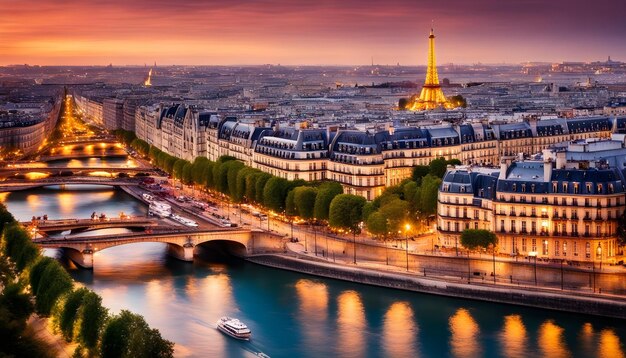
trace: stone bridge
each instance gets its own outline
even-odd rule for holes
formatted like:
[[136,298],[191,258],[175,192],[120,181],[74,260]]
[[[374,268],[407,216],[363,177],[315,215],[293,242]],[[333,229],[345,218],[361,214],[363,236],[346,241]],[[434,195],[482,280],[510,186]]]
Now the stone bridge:
[[181,230],[164,233],[137,233],[84,237],[54,239],[46,238],[32,240],[43,248],[61,248],[69,258],[78,265],[84,268],[93,268],[94,262],[94,254],[111,247],[135,243],[152,242],[166,243],[168,254],[183,261],[193,261],[194,254],[199,246],[208,249],[223,249],[235,256],[244,257],[257,253],[282,252],[285,248],[286,238],[258,230],[230,229],[214,229],[212,230]]
[[98,219],[73,219],[51,220],[38,220],[23,222],[21,224],[27,227],[35,227],[38,232],[50,233],[51,232],[60,232],[70,230],[73,232],[80,231],[85,231],[109,228],[145,228],[159,226],[158,220],[143,217],[115,218]]
[[140,184],[137,179],[121,178],[117,178],[95,177],[91,176],[87,177],[82,177],[70,176],[68,177],[56,177],[34,180],[14,180],[0,181],[0,192],[8,192],[24,190],[53,185],[67,185],[76,184],[93,185],[116,186],[132,186]]
[[[121,173],[129,174],[146,173],[154,173],[154,168],[124,167],[58,167],[36,166],[19,166],[17,167],[8,167],[0,168],[0,178],[9,178],[14,177],[17,175],[23,175],[33,173],[43,174],[53,176],[57,175],[68,176],[77,175],[82,176],[96,173],[109,174],[111,177]],[[18,179],[25,180],[22,177]]]

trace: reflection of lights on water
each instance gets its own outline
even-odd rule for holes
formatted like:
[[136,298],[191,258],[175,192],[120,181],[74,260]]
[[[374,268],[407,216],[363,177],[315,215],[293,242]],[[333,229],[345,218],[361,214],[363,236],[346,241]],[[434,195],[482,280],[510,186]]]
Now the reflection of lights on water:
[[49,174],[38,172],[30,172],[25,174],[25,178],[29,180],[34,180],[47,178],[49,175]]
[[89,176],[104,177],[110,177],[113,175],[109,172],[103,171],[95,171],[88,174]]
[[417,352],[415,348],[416,337],[418,336],[418,328],[415,322],[413,310],[407,302],[395,302],[389,308],[385,314],[384,318],[383,333],[383,347],[387,356],[392,357],[413,357],[417,356]]
[[[39,195],[30,194],[26,196],[26,202],[30,211],[34,214],[37,213],[38,209],[40,208],[42,204],[41,199]],[[5,199],[1,200],[4,201],[4,200]]]
[[568,350],[563,339],[563,335],[564,329],[556,324],[552,321],[546,321],[540,326],[538,334],[538,345],[544,356],[554,358],[571,356],[571,354]]
[[449,328],[451,333],[450,344],[453,355],[457,357],[476,357],[481,355],[481,348],[478,342],[480,331],[479,326],[470,314],[468,310],[460,307],[454,315],[449,318]]
[[299,310],[299,315],[300,321],[303,327],[302,331],[306,336],[309,345],[327,344],[328,333],[325,325],[328,317],[328,304],[329,300],[328,289],[325,284],[306,279],[299,279],[295,285],[296,293],[300,303]]
[[526,328],[520,315],[510,315],[505,317],[504,318],[504,325],[500,335],[500,339],[503,350],[503,355],[509,357],[527,357],[525,350],[527,346],[527,333]]
[[355,291],[347,291],[338,296],[338,307],[337,322],[339,337],[338,342],[340,342],[338,349],[345,356],[353,356],[357,357],[364,356],[365,350],[365,340],[364,331],[366,327],[364,308],[359,294]]
[[597,356],[601,357],[622,358],[626,357],[622,348],[622,344],[619,338],[613,329],[603,329],[600,333],[598,349],[598,353]]

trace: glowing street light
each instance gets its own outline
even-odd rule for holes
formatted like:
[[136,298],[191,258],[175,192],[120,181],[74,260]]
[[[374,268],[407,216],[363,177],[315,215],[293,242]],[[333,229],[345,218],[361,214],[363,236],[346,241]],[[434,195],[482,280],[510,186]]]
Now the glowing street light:
[[409,271],[409,267],[408,250],[408,233],[411,228],[411,224],[407,223],[405,225],[405,239],[406,243],[405,247],[406,251],[406,268],[407,272]]

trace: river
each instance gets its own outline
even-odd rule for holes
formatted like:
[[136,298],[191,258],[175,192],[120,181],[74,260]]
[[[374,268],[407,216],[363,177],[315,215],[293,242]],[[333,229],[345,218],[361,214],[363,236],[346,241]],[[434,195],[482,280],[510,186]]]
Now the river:
[[[233,258],[215,257],[198,258],[191,264],[168,257],[164,244],[146,243],[112,247],[94,255],[94,270],[78,269],[54,250],[47,250],[47,254],[59,257],[76,280],[102,295],[104,304],[114,313],[125,308],[144,316],[151,326],[160,330],[164,337],[176,342],[176,355],[183,357],[250,357],[259,351],[274,357],[477,357],[522,357],[535,356],[558,357],[624,357],[626,334],[624,321],[514,306],[441,297],[361,285],[267,268]],[[19,220],[47,214],[49,218],[87,218],[94,212],[116,215],[121,211],[133,215],[145,215],[146,207],[120,190],[94,186],[69,186],[64,189],[52,187],[12,193],[0,193],[0,199]],[[247,323],[254,334],[251,342],[241,342],[225,336],[214,329],[215,320],[224,315],[232,315]]]

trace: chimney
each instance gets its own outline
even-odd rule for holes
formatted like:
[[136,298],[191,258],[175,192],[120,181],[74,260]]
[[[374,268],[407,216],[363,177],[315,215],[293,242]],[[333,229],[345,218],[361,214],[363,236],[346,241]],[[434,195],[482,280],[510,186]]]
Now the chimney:
[[566,157],[566,152],[562,151],[556,153],[556,169],[564,169],[566,165],[567,160]]
[[499,179],[506,179],[508,169],[510,165],[515,157],[513,156],[503,156],[501,160],[500,167]]

